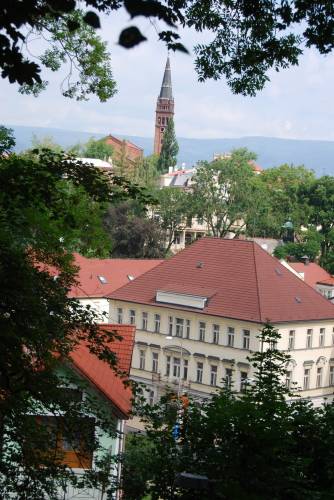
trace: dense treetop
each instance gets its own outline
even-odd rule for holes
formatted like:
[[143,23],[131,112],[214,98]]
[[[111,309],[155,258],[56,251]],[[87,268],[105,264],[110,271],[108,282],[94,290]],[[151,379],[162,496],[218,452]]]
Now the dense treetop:
[[[102,14],[110,15],[124,7],[134,21],[133,25],[124,29],[119,35],[119,44],[128,49],[147,40],[135,25],[137,17],[149,18],[152,22],[163,21],[163,27],[156,28],[159,39],[166,43],[169,49],[188,52],[182,43],[178,28],[191,28],[199,32],[208,32],[212,35],[209,43],[198,43],[194,48],[196,69],[200,80],[226,78],[228,84],[234,93],[253,95],[265,85],[270,69],[280,70],[297,64],[304,49],[313,47],[323,54],[331,52],[334,46],[334,11],[332,1],[282,0],[270,1],[262,0],[254,1],[225,0],[220,2],[195,0],[85,0],[79,3],[73,0],[3,0],[0,21],[0,64],[3,78],[8,78],[10,82],[18,82],[25,91],[38,91],[46,85],[40,74],[42,64],[56,72],[64,60],[78,65],[78,79],[71,81],[71,69],[67,86],[63,91],[65,95],[81,99],[92,93],[98,95],[102,101],[112,96],[115,90],[105,43],[93,32],[100,27],[100,18]],[[29,37],[33,32],[49,39],[50,47],[35,63],[26,49],[30,42]]]

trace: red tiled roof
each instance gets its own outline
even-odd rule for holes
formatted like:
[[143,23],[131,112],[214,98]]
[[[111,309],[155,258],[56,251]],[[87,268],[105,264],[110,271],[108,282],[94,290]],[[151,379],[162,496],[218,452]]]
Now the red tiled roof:
[[330,282],[327,284],[334,284],[334,278],[324,269],[316,263],[310,263],[306,264],[299,262],[295,263],[293,262],[289,262],[290,267],[292,267],[296,272],[300,273],[304,273],[304,282],[313,287],[318,283],[324,283],[328,281]]
[[[180,284],[189,294],[200,287],[217,290],[210,298],[201,313],[262,323],[269,319],[272,323],[303,320],[334,319],[334,305],[284,267],[277,259],[271,256],[253,241],[241,240],[227,240],[215,238],[202,238],[184,250],[120,289],[110,294],[109,298],[144,304],[158,305],[160,307],[174,307],[169,304],[156,303],[156,292],[172,282]],[[183,306],[174,306],[175,308],[188,310]]]
[[[95,297],[105,297],[115,290],[129,282],[128,276],[132,276],[135,278],[151,269],[162,262],[163,260],[153,259],[90,259],[74,253],[75,259],[75,264],[80,268],[77,279],[80,285],[73,287],[69,295],[74,298]],[[98,276],[102,276],[106,278],[107,284],[102,284]]]
[[[130,388],[124,386],[123,379],[116,375],[113,369],[105,362],[99,359],[89,351],[86,345],[82,343],[69,356],[77,369],[111,401],[116,410],[123,418],[128,416],[131,409],[131,403],[132,393]],[[111,349],[116,355],[118,360],[117,367],[122,371],[129,375],[131,364],[135,333],[135,327],[132,325],[109,324],[101,326],[101,329],[114,332],[122,337],[122,340],[115,340],[111,345]]]

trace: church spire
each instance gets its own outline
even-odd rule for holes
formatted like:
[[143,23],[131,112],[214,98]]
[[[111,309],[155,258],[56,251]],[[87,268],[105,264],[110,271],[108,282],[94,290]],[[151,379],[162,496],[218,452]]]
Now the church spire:
[[169,56],[167,58],[164,74],[162,83],[159,98],[173,99],[172,92],[172,91],[171,70]]
[[154,154],[160,154],[163,140],[163,135],[166,128],[169,120],[173,118],[174,114],[174,101],[172,93],[172,88],[171,73],[170,60],[168,55],[167,59],[163,78],[160,93],[157,100],[155,126],[154,149]]

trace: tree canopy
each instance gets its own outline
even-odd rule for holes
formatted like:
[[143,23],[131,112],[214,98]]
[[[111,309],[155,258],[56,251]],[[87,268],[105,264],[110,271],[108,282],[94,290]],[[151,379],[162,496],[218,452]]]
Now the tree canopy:
[[[309,401],[300,399],[286,386],[285,379],[290,359],[289,355],[275,349],[279,334],[271,325],[265,325],[259,335],[260,351],[253,354],[250,360],[254,370],[252,377],[245,386],[243,395],[225,387],[206,400],[197,401],[187,394],[179,398],[167,388],[164,396],[152,406],[139,399],[137,413],[144,423],[146,434],[134,437],[124,455],[123,481],[127,499],[136,500],[136,476],[142,481],[137,486],[137,491],[155,498],[209,499],[235,500],[245,498],[256,500],[314,499],[331,497],[334,485],[332,471],[334,460],[331,446],[334,415],[334,405],[330,403],[316,409]],[[207,478],[205,489],[181,485],[177,475],[184,472],[201,475]],[[145,461],[136,460],[142,448]],[[174,429],[177,423],[180,430],[177,436]]]
[[12,149],[15,145],[15,139],[13,134],[13,130],[2,125],[0,125],[0,156],[4,154],[8,154]]
[[161,151],[158,159],[157,168],[160,173],[164,173],[168,172],[169,168],[175,166],[177,162],[177,156],[179,148],[176,138],[174,126],[174,120],[170,117],[168,120],[167,126],[164,132],[162,143]]
[[[63,90],[64,95],[81,99],[95,93],[103,102],[115,93],[115,84],[112,77],[106,45],[94,32],[100,25],[99,14],[112,15],[124,6],[132,20],[138,17],[150,18],[156,28],[155,20],[164,22],[157,30],[159,39],[171,50],[189,51],[181,42],[180,28],[191,28],[200,33],[205,32],[211,34],[209,42],[198,42],[194,48],[196,69],[200,80],[225,78],[233,93],[253,95],[264,87],[269,78],[268,73],[273,69],[277,71],[297,64],[305,48],[315,48],[322,54],[329,54],[334,48],[333,24],[334,20],[332,1],[289,1],[283,0],[251,2],[230,1],[214,2],[204,2],[200,0],[157,0],[153,1],[139,0],[85,0],[79,4],[83,11],[79,11],[76,0],[42,0],[38,2],[30,0],[2,0],[3,11],[0,22],[1,38],[0,66],[2,70],[2,77],[21,84],[24,90],[36,92],[46,86],[41,74],[41,65],[57,72],[66,58],[70,65],[67,81]],[[118,43],[125,48],[131,48],[147,40],[137,27],[135,23],[121,31]],[[49,47],[36,63],[29,53],[32,35],[37,35],[48,39]],[[78,74],[71,83],[73,65],[78,65]]]

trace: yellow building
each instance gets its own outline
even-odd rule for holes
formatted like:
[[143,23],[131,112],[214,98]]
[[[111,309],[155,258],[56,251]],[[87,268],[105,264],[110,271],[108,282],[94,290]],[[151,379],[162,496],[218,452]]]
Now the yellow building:
[[131,378],[147,385],[149,400],[154,401],[165,389],[167,384],[174,386],[176,390],[189,393],[199,397],[205,397],[224,383],[233,383],[234,389],[242,392],[246,378],[252,378],[252,369],[247,358],[254,351],[259,349],[258,332],[268,320],[282,333],[278,348],[290,352],[292,359],[288,366],[286,383],[291,386],[294,381],[302,395],[313,398],[315,404],[320,404],[325,396],[332,395],[334,387],[334,306],[292,273],[253,241],[202,238],[172,258],[162,263],[110,295],[110,315],[123,323],[135,324],[137,329],[131,372]]

